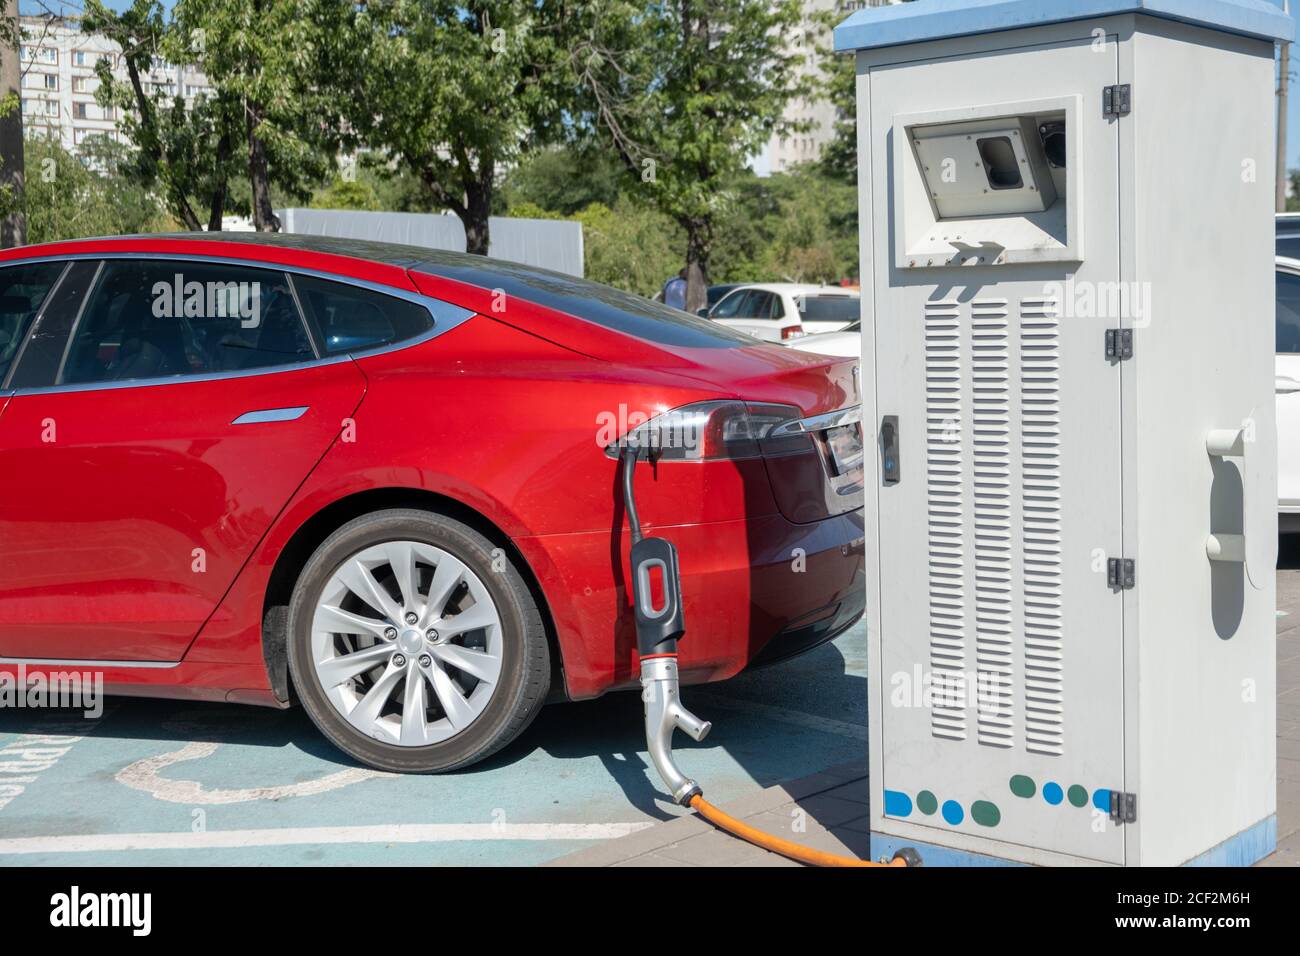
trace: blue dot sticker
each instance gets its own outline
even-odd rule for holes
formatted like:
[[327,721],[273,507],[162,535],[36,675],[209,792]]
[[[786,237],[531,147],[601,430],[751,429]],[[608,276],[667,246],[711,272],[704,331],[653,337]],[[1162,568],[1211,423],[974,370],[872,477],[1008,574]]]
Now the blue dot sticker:
[[1043,786],[1042,793],[1045,800],[1052,805],[1059,805],[1063,799],[1063,792],[1061,786],[1055,782],[1049,782]]
[[908,817],[912,812],[913,804],[909,795],[900,791],[884,790],[884,809],[885,815],[895,817]]
[[949,800],[942,805],[942,816],[947,823],[953,826],[959,825],[964,820],[964,812],[960,804],[955,801]]
[[1111,791],[1108,789],[1099,789],[1094,792],[1092,800],[1093,806],[1104,813],[1109,813],[1110,807]]

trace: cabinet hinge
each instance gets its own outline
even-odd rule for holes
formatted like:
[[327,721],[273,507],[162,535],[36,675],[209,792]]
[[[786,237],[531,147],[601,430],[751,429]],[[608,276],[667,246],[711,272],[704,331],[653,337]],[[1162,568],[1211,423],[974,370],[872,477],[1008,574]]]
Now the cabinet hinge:
[[1130,359],[1134,356],[1134,338],[1132,329],[1108,329],[1105,333],[1105,356],[1107,360],[1120,361]]
[[1109,814],[1111,821],[1117,825],[1130,824],[1135,823],[1137,818],[1136,803],[1136,794],[1116,791],[1110,791],[1110,809]]
[[1127,590],[1135,588],[1135,561],[1131,559],[1111,558],[1108,562],[1107,570],[1108,574],[1108,583],[1111,588],[1117,590]]
[[1105,117],[1117,117],[1126,116],[1131,113],[1131,107],[1132,93],[1131,84],[1106,86],[1103,91],[1103,111]]

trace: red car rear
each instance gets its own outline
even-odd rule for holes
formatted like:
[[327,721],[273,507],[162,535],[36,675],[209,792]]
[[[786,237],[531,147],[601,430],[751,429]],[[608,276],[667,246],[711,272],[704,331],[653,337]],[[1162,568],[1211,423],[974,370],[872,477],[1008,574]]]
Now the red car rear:
[[89,240],[13,250],[0,255],[0,594],[0,671],[79,667],[101,670],[110,692],[305,707],[322,732],[358,761],[393,771],[442,771],[477,761],[514,739],[548,698],[584,699],[635,683],[638,670],[616,445],[627,433],[673,437],[636,476],[642,524],[679,548],[687,629],[679,660],[684,680],[708,682],[809,649],[841,633],[863,613],[862,462],[855,363],[768,346],[695,317],[592,283],[519,265],[423,249],[312,237],[223,235]]

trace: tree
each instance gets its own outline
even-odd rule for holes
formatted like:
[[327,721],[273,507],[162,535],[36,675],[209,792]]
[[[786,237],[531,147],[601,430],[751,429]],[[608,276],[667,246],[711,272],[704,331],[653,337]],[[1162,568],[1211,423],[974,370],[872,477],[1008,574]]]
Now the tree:
[[816,33],[803,22],[799,0],[666,0],[645,6],[620,0],[586,0],[570,8],[580,32],[567,60],[576,85],[585,93],[584,123],[615,151],[633,178],[633,189],[678,223],[685,233],[688,276],[687,308],[692,311],[705,305],[717,221],[729,202],[723,186],[741,171],[773,133],[791,133],[798,126],[783,119],[783,111],[792,98],[812,94],[814,79],[801,71],[807,37]]
[[174,21],[167,21],[160,0],[136,0],[120,14],[109,9],[99,0],[88,0],[82,23],[83,32],[103,35],[118,44],[128,77],[125,83],[114,77],[107,59],[97,64],[97,103],[121,111],[119,127],[137,149],[133,158],[121,164],[127,177],[148,186],[159,185],[171,214],[192,232],[204,228],[192,201],[200,202],[210,230],[220,231],[230,177],[236,173],[233,158],[237,116],[230,96],[201,97],[188,107],[179,89],[170,96],[157,86],[149,92],[144,79],[151,75],[155,56],[180,63],[188,50],[188,38],[180,35]]
[[382,209],[380,198],[371,184],[361,179],[347,179],[340,175],[335,177],[328,186],[317,191],[312,197],[309,204],[311,208],[373,211]]
[[352,68],[339,71],[345,85],[336,89],[349,127],[372,148],[384,152],[421,181],[438,206],[452,211],[463,223],[469,252],[486,255],[490,243],[489,221],[501,172],[530,148],[562,135],[565,104],[560,76],[553,68],[559,55],[563,25],[556,2],[521,3],[516,0],[375,0],[357,5],[352,18]]
[[607,150],[596,148],[583,149],[565,146],[539,150],[525,157],[508,171],[501,187],[504,209],[531,202],[549,212],[570,216],[596,203],[611,207],[616,204],[622,191],[624,171],[618,159]]
[[21,81],[21,68],[19,50],[21,34],[18,17],[18,0],[5,0],[0,22],[0,248],[8,248],[26,243],[26,223],[23,211],[25,166],[24,162],[20,91]]
[[88,236],[146,232],[170,227],[169,219],[151,190],[121,170],[134,161],[124,146],[106,137],[95,136],[84,141],[81,151],[86,163],[66,150],[56,141],[30,137],[26,143],[26,165],[32,172],[26,188],[28,232],[31,242],[47,242]]
[[332,0],[178,0],[174,12],[173,55],[187,56],[201,67],[223,102],[233,111],[251,192],[251,214],[256,230],[277,231],[280,225],[273,208],[271,184],[273,178],[290,194],[305,200],[328,172],[334,152],[343,138],[334,99],[326,93],[322,77],[332,77],[346,43],[347,9]]
[[583,224],[584,270],[586,278],[645,296],[651,296],[660,291],[664,277],[679,267],[682,236],[674,221],[658,211],[623,197],[613,208],[595,202],[573,216]]
[[853,184],[857,183],[856,64],[853,55],[840,54],[822,58],[826,94],[837,111],[833,138],[823,149],[820,165],[828,174]]

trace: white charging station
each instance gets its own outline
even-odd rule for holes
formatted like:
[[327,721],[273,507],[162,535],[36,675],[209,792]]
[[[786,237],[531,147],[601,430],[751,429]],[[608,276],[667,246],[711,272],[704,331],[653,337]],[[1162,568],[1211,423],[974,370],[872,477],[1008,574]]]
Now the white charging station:
[[919,0],[857,12],[835,30],[835,48],[857,53],[865,419],[878,429],[866,506],[873,857],[916,846],[927,863],[1250,864],[1276,846],[1275,566],[1277,541],[1273,245],[1275,40],[1292,38],[1292,20],[1265,0]]

